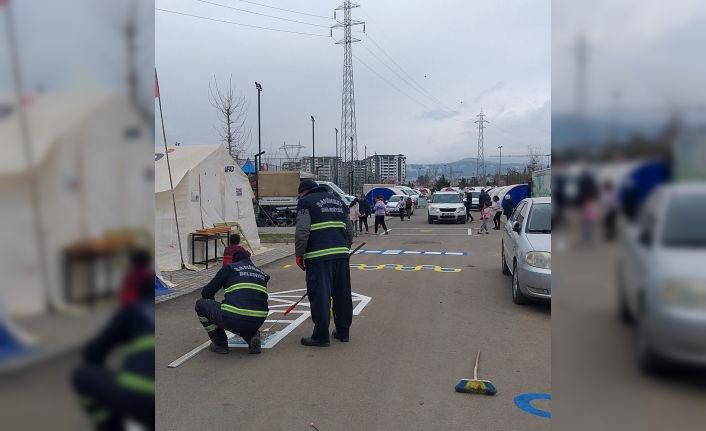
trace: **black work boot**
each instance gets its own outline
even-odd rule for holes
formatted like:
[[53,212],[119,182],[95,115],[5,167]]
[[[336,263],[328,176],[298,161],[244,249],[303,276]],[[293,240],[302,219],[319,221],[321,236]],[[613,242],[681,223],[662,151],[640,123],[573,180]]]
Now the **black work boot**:
[[349,336],[343,336],[339,335],[335,329],[332,332],[332,337],[342,342],[349,342]]
[[314,339],[310,337],[302,337],[301,340],[301,344],[305,346],[310,346],[327,347],[330,345],[330,341],[319,341]]
[[211,342],[209,348],[212,352],[220,354],[227,354],[229,353],[229,349],[227,345],[226,346],[222,346],[218,345],[213,342]]
[[248,350],[249,354],[257,354],[261,353],[261,344],[260,331],[257,331],[248,341]]

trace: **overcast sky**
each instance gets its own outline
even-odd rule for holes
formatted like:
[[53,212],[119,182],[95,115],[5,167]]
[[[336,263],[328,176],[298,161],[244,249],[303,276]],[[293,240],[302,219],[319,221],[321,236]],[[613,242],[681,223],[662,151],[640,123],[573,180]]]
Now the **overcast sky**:
[[[482,107],[490,123],[485,132],[485,156],[497,154],[497,145],[503,145],[504,154],[527,154],[529,145],[544,153],[550,149],[550,2],[546,0],[512,0],[500,2],[453,0],[439,2],[407,1],[376,2],[361,0],[353,18],[366,22],[366,35],[356,34],[362,41],[353,46],[357,129],[359,153],[362,158],[366,144],[368,153],[404,153],[410,163],[441,162],[476,156],[477,128],[473,122]],[[284,157],[279,148],[284,142],[303,145],[302,155],[311,154],[311,114],[316,118],[316,152],[320,155],[334,155],[335,127],[340,129],[343,47],[328,36],[336,1],[302,1],[255,0],[260,3],[322,16],[318,17],[265,8],[238,0],[208,0],[213,3],[314,24],[308,25],[259,16],[193,0],[156,0],[156,7],[201,16],[259,26],[318,34],[322,37],[272,32],[156,11],[156,60],[169,142],[188,144],[217,142],[216,113],[208,100],[208,80],[214,76],[224,83],[232,73],[234,87],[250,99],[249,125],[254,130],[250,154],[257,146],[257,95],[253,81],[262,83],[262,149]],[[390,67],[411,83],[405,72],[442,103],[434,100],[393,74]],[[401,72],[386,54],[403,68]]]
[[612,115],[615,101],[613,94],[620,94],[617,102],[622,112],[652,116],[668,114],[670,109],[693,110],[699,106],[703,116],[706,97],[706,88],[703,84],[706,68],[704,57],[704,42],[706,38],[706,3],[702,0],[681,0],[677,2],[666,2],[659,0],[595,0],[590,2],[570,1],[555,1],[552,5],[552,82],[553,106],[555,113],[574,110],[574,86],[576,76],[575,51],[577,34],[584,33],[587,44],[587,108],[590,113]]

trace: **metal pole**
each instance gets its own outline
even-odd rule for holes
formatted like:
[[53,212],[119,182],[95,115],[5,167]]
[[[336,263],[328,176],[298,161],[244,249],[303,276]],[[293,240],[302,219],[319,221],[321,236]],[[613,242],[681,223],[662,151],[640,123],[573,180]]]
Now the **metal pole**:
[[338,129],[334,128],[336,136],[336,149],[335,154],[336,152],[335,167],[335,181],[336,185],[339,185],[338,171],[339,169],[338,160],[339,156],[338,151]]
[[158,99],[160,111],[161,124],[162,128],[165,151],[165,156],[167,161],[173,205],[177,235],[181,261],[181,267],[184,268],[185,266],[181,242],[177,211],[176,207],[174,189],[171,171],[169,155],[167,144],[165,128],[163,118],[163,114],[161,100],[161,92],[159,92],[158,78],[156,68],[155,69],[155,81],[158,91]]
[[[261,146],[261,126],[260,103],[260,95],[262,88],[261,84],[255,81],[255,85],[258,93],[258,153],[262,153]],[[256,157],[255,160],[256,164],[255,168],[256,184],[256,199],[259,199],[259,175],[260,165]]]
[[311,116],[312,126],[312,160],[311,162],[312,174],[315,174],[315,124],[315,120],[313,116]]
[[32,220],[38,248],[38,256],[42,281],[46,294],[46,307],[49,312],[55,312],[55,307],[49,277],[46,245],[43,233],[43,227],[41,221],[41,208],[38,188],[36,178],[32,170],[33,158],[29,125],[22,98],[22,90],[23,86],[16,43],[14,23],[11,13],[11,3],[7,3],[6,7],[7,29],[11,58],[16,100],[25,160],[27,165],[28,173],[28,181],[32,211]]
[[503,146],[501,145],[498,147],[500,151],[499,171],[499,178],[498,182],[500,183],[502,176],[502,150]]
[[354,176],[355,178],[354,169],[354,154],[353,139],[352,135],[350,139],[351,141],[351,177],[350,194],[353,195],[354,185]]

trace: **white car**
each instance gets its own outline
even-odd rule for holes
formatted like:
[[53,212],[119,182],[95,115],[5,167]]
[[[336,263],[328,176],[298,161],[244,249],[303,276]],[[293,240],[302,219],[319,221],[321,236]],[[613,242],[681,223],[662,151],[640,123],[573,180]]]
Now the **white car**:
[[[399,214],[400,202],[406,202],[408,195],[392,195],[386,204],[386,209],[389,214]],[[414,212],[414,207],[413,205],[411,216]]]
[[433,194],[430,199],[427,207],[428,213],[428,223],[431,224],[435,221],[452,221],[460,223],[466,223],[466,210],[461,195],[454,191],[441,191]]
[[621,230],[623,257],[618,266],[618,292],[620,316],[626,322],[635,322],[637,359],[641,369],[648,373],[657,370],[663,359],[702,367],[706,365],[706,273],[703,268],[706,261],[706,184],[684,184],[662,185],[654,190],[640,208],[636,224],[626,226]]

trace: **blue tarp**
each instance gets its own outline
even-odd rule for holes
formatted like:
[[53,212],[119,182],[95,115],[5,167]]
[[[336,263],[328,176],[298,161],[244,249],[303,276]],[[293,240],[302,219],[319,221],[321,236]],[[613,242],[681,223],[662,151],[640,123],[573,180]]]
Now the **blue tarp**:
[[515,185],[511,185],[505,190],[503,195],[501,205],[503,201],[504,203],[505,196],[509,194],[512,200],[513,208],[517,206],[521,201],[529,196],[530,192],[529,185],[525,184],[517,184]]
[[159,277],[155,277],[155,297],[171,293],[172,289],[168,288]]
[[241,168],[242,170],[246,175],[251,174],[255,174],[255,167],[253,163],[251,162],[249,158],[248,158],[242,166]]
[[0,319],[0,363],[7,360],[22,356],[28,353],[29,349],[21,343],[2,319]]

